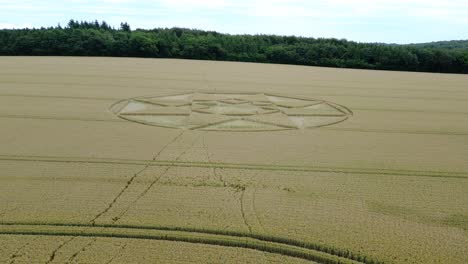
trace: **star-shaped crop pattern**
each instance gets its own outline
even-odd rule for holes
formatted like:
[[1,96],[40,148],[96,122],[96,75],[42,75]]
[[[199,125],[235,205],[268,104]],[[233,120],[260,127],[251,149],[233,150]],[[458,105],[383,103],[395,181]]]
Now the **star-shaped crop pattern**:
[[197,130],[220,131],[269,131],[295,129],[301,129],[324,126],[339,123],[349,118],[353,114],[350,110],[343,106],[322,100],[318,100],[261,93],[196,93],[150,97],[139,97],[118,102],[110,108],[118,116],[126,120],[144,124],[163,127]]

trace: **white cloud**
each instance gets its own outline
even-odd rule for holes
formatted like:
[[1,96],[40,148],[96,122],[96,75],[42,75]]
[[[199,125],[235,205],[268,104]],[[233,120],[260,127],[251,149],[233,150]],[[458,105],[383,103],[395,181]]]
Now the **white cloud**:
[[224,9],[230,7],[232,7],[235,2],[227,0],[206,0],[202,1],[192,0],[157,0],[151,2],[155,3],[153,2],[158,2],[167,7],[179,9]]
[[129,22],[133,28],[143,27],[148,28],[163,26],[177,26],[215,30],[231,33],[264,33],[293,34],[309,36],[338,37],[345,37],[358,40],[400,42],[404,42],[411,38],[414,42],[418,36],[433,36],[432,40],[452,38],[468,38],[468,30],[465,26],[468,22],[468,0],[314,0],[142,0],[138,1],[130,0],[44,0],[39,3],[33,0],[0,0],[0,25],[10,28],[14,27],[55,25],[59,22],[64,23],[69,19],[87,20],[96,19],[118,24],[117,19]]
[[29,28],[33,28],[33,26],[32,25],[27,23],[23,24],[19,24],[5,23],[0,23],[0,29],[14,29]]

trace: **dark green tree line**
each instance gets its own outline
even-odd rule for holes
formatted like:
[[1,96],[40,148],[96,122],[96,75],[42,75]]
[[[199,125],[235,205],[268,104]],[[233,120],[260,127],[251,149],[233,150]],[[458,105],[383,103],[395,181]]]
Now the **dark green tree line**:
[[0,55],[77,56],[103,56],[132,57],[173,58],[273,63],[350,68],[392,70],[455,73],[468,73],[468,45],[464,46],[464,41],[408,45],[391,45],[372,43],[359,43],[346,40],[267,35],[231,35],[214,32],[179,28],[161,28],[150,30],[131,30],[129,23],[122,23],[118,29],[113,28],[105,22],[91,22],[70,20],[66,27],[54,27],[35,29],[0,30]]

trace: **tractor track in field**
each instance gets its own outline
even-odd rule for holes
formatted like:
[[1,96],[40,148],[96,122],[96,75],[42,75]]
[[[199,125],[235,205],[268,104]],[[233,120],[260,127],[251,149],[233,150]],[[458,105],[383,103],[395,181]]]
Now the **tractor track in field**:
[[[132,176],[121,190],[108,205],[105,209],[98,213],[90,222],[90,226],[95,226],[97,220],[109,211],[132,184],[136,178],[144,172],[149,167],[149,163],[140,170]],[[77,236],[72,236],[71,238],[63,243],[53,250],[50,256],[48,263],[52,262],[55,257],[56,253],[64,246],[69,243],[73,241]],[[181,132],[172,140],[167,144],[154,156],[152,160],[155,160],[167,147],[178,139],[182,136],[183,132]],[[69,258],[69,261],[71,261],[74,259],[83,251],[88,247],[92,245],[97,239],[93,239],[90,243],[86,245]],[[115,222],[121,218],[115,216],[112,221]],[[144,191],[148,191],[155,182],[153,181],[149,187]],[[164,173],[168,171],[170,167],[168,167]],[[141,198],[141,194],[135,202]],[[123,212],[125,213],[129,210],[128,209]],[[159,180],[160,176],[156,179]]]
[[[155,177],[147,187],[142,191],[134,201],[126,207],[124,211],[123,211],[118,215],[112,218],[113,223],[117,222],[118,221],[128,212],[132,205],[136,204],[153,186],[154,185],[163,177],[165,176],[168,171],[169,171],[170,167],[168,167],[170,166],[166,167],[162,173],[160,173],[158,177]],[[184,131],[182,131],[168,143],[158,152],[152,157],[152,161],[155,161],[161,154],[164,150],[179,139],[184,133]],[[145,167],[143,171],[149,168],[150,164],[148,163]]]
[[197,136],[194,140],[183,152],[178,155],[175,159],[176,162],[179,162],[182,157],[183,156],[190,150],[191,150],[201,137],[203,135],[198,135],[200,136]]
[[437,114],[458,115],[468,115],[468,112],[454,111],[433,110],[421,109],[410,109],[384,108],[375,108],[357,107],[353,107],[354,110],[361,111],[382,112],[386,112],[407,113],[416,113]]
[[[100,217],[108,212],[114,205],[117,201],[125,192],[132,184],[136,178],[146,170],[147,170],[150,164],[146,164],[141,170],[134,174],[118,194],[114,198],[105,209],[96,215],[90,222],[91,226],[95,226],[96,222]],[[122,213],[117,216],[112,218],[113,223],[117,222],[122,216],[126,214],[132,205],[136,203],[139,199],[143,197],[150,188],[162,177],[166,174],[170,167],[167,167],[163,173],[158,177],[138,196],[136,200],[131,203]],[[162,152],[170,145],[179,139],[185,132],[182,131],[168,143],[162,147],[160,151],[155,154],[152,159],[153,161],[157,159]],[[70,257],[69,262],[74,260],[78,255],[96,242],[96,237],[88,243],[88,244],[84,246],[74,254]],[[53,251],[50,261],[52,261],[56,253],[65,245],[70,242],[74,240],[77,236],[75,236],[61,245]]]
[[98,213],[90,222],[92,224],[94,224],[98,218],[107,213],[114,205],[117,201],[125,192],[130,186],[137,177],[149,167],[147,166],[145,166],[145,167],[136,173],[128,180],[126,184],[121,190],[108,205],[105,209]]
[[[281,86],[296,87],[305,87],[310,88],[311,83],[315,88],[336,88],[336,84],[332,85],[323,83],[325,81],[330,81],[328,80],[314,80],[308,83],[310,84],[290,83],[286,83],[250,81],[236,81],[208,80],[203,77],[201,78],[171,78],[158,77],[154,78],[147,78],[145,79],[155,81],[159,80],[164,81],[180,81],[193,83],[194,82],[204,83],[206,84],[209,82],[213,87],[216,92],[216,86],[223,84],[254,85],[260,85],[268,87],[274,86],[275,87]],[[58,86],[60,87],[72,85],[78,87],[90,87],[86,84],[81,84],[74,82],[60,82],[52,83],[38,80],[32,81],[22,80],[20,84],[42,84],[52,86]],[[351,90],[362,90],[367,91],[369,90],[374,91],[376,86],[364,87],[360,84],[369,84],[373,82],[352,81],[348,80],[344,82],[348,85],[351,83],[360,85],[357,86],[347,86],[346,89]],[[442,92],[438,89],[418,88],[417,92]],[[460,89],[454,90],[441,91],[448,94],[459,93],[466,93],[466,90]],[[392,87],[392,91],[396,90],[399,91],[415,91],[414,89],[404,88]],[[8,80],[2,80],[2,84],[16,84],[19,82]],[[113,83],[112,87],[121,87],[128,88],[128,85]],[[86,77],[102,77],[102,75],[86,75],[88,76],[80,75],[75,75],[73,76]],[[23,96],[20,94],[0,94],[0,96]],[[406,83],[405,85],[412,88],[414,83]],[[121,77],[121,79],[135,79],[130,77]],[[386,96],[372,95],[374,97],[384,97]],[[109,98],[102,98],[102,100],[112,100]],[[452,84],[451,87],[455,87],[459,85]],[[440,98],[443,99],[450,100],[452,97],[448,98]],[[329,96],[333,96],[335,94],[326,94]],[[142,80],[141,75],[137,79]],[[421,98],[412,96],[411,98]],[[111,77],[115,79],[116,75]],[[60,96],[64,98],[69,96]],[[381,83],[375,82],[376,85]],[[9,76],[12,76],[10,72]],[[74,96],[70,97],[74,99]],[[429,98],[435,98],[434,96]]]
[[[114,205],[117,201],[125,192],[131,185],[137,177],[143,173],[143,172],[149,168],[150,164],[151,163],[147,163],[143,168],[136,173],[128,180],[126,184],[121,190],[114,198],[105,209],[96,215],[90,222],[91,224],[95,224],[96,220],[100,218],[100,217],[108,212]],[[160,151],[153,156],[152,161],[154,161],[167,147],[173,143],[183,135],[183,132],[181,132],[168,143],[162,147]],[[150,185],[151,187],[154,183],[154,180]],[[159,180],[160,176],[156,179]],[[167,168],[166,170],[163,174],[168,170]]]
[[[256,195],[258,188],[258,183],[256,183],[253,188],[251,202],[251,207],[255,218],[254,219],[259,227],[260,227],[260,232],[262,233],[266,233],[266,230],[261,220],[260,219],[256,206]],[[269,255],[265,254],[264,255],[266,259],[269,263],[272,263],[270,259]],[[258,173],[254,176],[257,177],[259,173]],[[264,177],[261,179],[264,180]]]
[[246,226],[250,234],[251,233],[253,232],[252,227],[248,222],[246,217],[244,205],[244,199],[245,189],[244,187],[241,191],[240,189],[239,203],[241,216],[243,220],[244,225]]
[[[240,213],[243,220],[244,225],[245,225],[251,234],[253,231],[252,226],[248,223],[245,212],[244,205],[244,195],[247,187],[243,187],[243,188],[235,190],[234,197],[236,192],[241,192],[239,198],[238,198],[240,209]],[[230,186],[224,179],[222,175],[222,173],[217,173],[217,168],[212,168],[212,171],[214,178],[218,179],[222,184],[224,188],[225,187],[233,188],[233,186]],[[206,154],[207,161],[210,163],[212,162],[212,159],[207,147],[205,140],[205,136],[207,132],[205,132],[202,139],[202,144]]]
[[17,207],[14,207],[10,209],[5,209],[1,211],[0,212],[0,218],[1,218],[6,215],[8,215],[8,214],[13,212],[19,209],[19,206],[15,206]]
[[114,260],[115,259],[122,254],[122,253],[125,249],[127,247],[128,243],[124,243],[123,246],[120,247],[120,248],[115,255],[110,258],[105,264],[109,264],[113,262]]
[[58,117],[48,116],[26,115],[18,115],[4,114],[0,114],[0,118],[11,119],[25,119],[44,120],[65,121],[73,121],[94,122],[101,122],[116,123],[120,123],[125,122],[124,120],[120,119],[101,119],[89,118],[67,117]]
[[[447,132],[442,131],[406,130],[385,129],[363,128],[350,128],[342,127],[338,128],[329,126],[334,124],[343,122],[346,120],[340,120],[340,121],[330,124],[319,126],[322,130],[329,130],[347,132],[375,133],[401,134],[418,135],[435,135],[458,136],[468,136],[468,132],[447,131]],[[40,116],[34,115],[22,115],[0,114],[0,118],[11,119],[26,119],[41,120],[64,121],[71,121],[94,122],[119,123],[127,122],[123,119],[101,119],[89,118],[67,117]],[[447,114],[468,115],[468,113],[460,112],[452,112],[443,114]],[[393,111],[391,110],[387,110],[375,109],[375,111]],[[422,112],[420,111],[399,111],[402,112]],[[144,122],[140,122],[132,121],[146,125],[148,124]],[[367,111],[373,111],[373,109],[361,109]],[[359,108],[354,110],[360,110]],[[433,112],[436,113],[441,113],[439,112]]]
[[337,173],[352,174],[383,175],[401,176],[422,177],[430,177],[451,178],[468,179],[468,172],[460,171],[440,171],[418,170],[391,169],[371,168],[347,167],[306,166],[297,165],[281,165],[259,164],[230,163],[212,162],[187,161],[145,160],[119,159],[96,158],[76,157],[33,156],[12,155],[0,155],[0,161],[44,162],[55,163],[72,163],[95,164],[124,165],[144,165],[160,167],[191,167],[206,168],[229,169],[258,170],[262,171],[311,172]]
[[[236,186],[236,193],[240,193],[238,200],[239,202],[240,210],[244,225],[245,225],[251,234],[254,233],[254,223],[256,222],[260,227],[263,234],[265,230],[262,224],[259,220],[255,207],[255,199],[256,183],[253,188],[249,188],[249,187],[244,185]],[[250,210],[253,216],[253,219],[248,220],[247,213],[247,207],[250,203]],[[252,191],[252,194],[250,196],[250,200],[246,199],[246,192],[248,195],[248,191]],[[251,178],[256,178],[260,172],[256,172]]]
[[361,128],[350,128],[342,127],[338,128],[330,127],[324,127],[321,129],[328,130],[346,132],[352,132],[373,133],[396,134],[422,135],[434,135],[457,136],[468,136],[468,132],[455,132],[447,131],[449,132],[437,131],[416,131],[404,130],[382,129],[375,129],[369,128],[371,129]]
[[26,248],[33,243],[35,239],[30,239],[32,240],[28,241],[17,248],[14,253],[11,254],[9,260],[9,264],[14,264],[17,258],[22,256],[21,252]]
[[149,190],[156,184],[158,183],[161,178],[165,176],[170,169],[172,167],[166,167],[163,172],[159,174],[159,176],[154,179],[137,197],[137,198],[132,201],[123,211],[116,216],[112,218],[113,223],[117,222],[118,221],[129,211],[131,207],[137,203],[140,199],[144,197]]
[[71,262],[75,261],[75,260],[78,256],[79,255],[92,245],[97,241],[97,237],[96,237],[92,239],[92,240],[82,247],[77,251],[73,254],[71,256],[68,260],[67,263],[71,263]]
[[45,262],[46,264],[50,263],[55,259],[57,252],[58,252],[65,246],[71,242],[78,237],[76,236],[71,236],[70,238],[63,242],[51,252],[51,253],[48,260]]
[[[162,178],[168,173],[171,168],[171,166],[166,166],[162,173],[160,173],[158,177],[155,177],[151,183],[138,195],[136,199],[131,202],[118,216],[116,216],[112,219],[114,223],[120,220],[130,209],[130,208],[134,205],[148,193],[160,180]],[[180,133],[169,143],[160,151],[154,156],[152,160],[155,161],[159,156],[162,152],[163,150],[176,141],[184,134],[184,131]],[[178,160],[193,147],[199,138],[200,137],[197,137],[188,148],[187,148],[180,154],[176,157],[176,160]]]
[[160,151],[153,156],[152,160],[155,161],[161,154],[165,149],[175,142],[181,137],[183,136],[184,132],[185,131],[181,131],[181,132],[162,148],[161,149]]
[[[198,82],[203,83],[209,88],[210,82],[214,90],[221,84],[255,85],[275,86],[304,87],[310,88],[312,86],[316,87],[335,88],[339,85],[346,85],[346,89],[355,90],[366,90],[375,91],[376,85],[381,85],[382,81],[365,80],[367,81],[346,79],[342,81],[332,80],[328,78],[312,79],[307,82],[307,84],[291,82],[269,82],[264,80],[260,81],[244,80],[209,80],[206,74],[197,76],[199,78],[175,78],[159,76],[155,76],[144,78],[141,76],[136,77],[132,76],[121,76],[97,74],[78,74],[74,73],[69,75],[74,77],[95,78],[97,77],[126,79],[129,80],[141,79],[157,81],[176,81],[180,80],[190,82]],[[28,80],[21,80],[20,83],[33,84],[46,84],[52,86],[57,86],[61,87],[69,85],[74,85],[78,87],[89,87],[89,84],[83,84],[75,82],[65,81],[48,82],[41,80],[36,80],[32,81]],[[415,84],[420,84],[419,82],[409,81],[401,82],[401,87],[391,87],[391,90],[404,91],[440,92],[440,89],[426,88],[413,89]],[[451,83],[447,88],[451,89],[443,92],[450,93],[466,93],[464,86],[456,83]],[[128,88],[128,85],[117,83],[113,83],[113,87],[121,87]],[[4,76],[22,76],[22,73],[12,73],[10,72]],[[18,83],[17,81],[9,80],[4,79],[1,83]],[[158,72],[161,74],[165,74],[172,73],[169,71],[167,72]],[[43,72],[39,76],[46,76]],[[452,89],[461,87],[463,89]],[[370,85],[368,86],[363,86],[363,84]],[[144,87],[153,87],[149,85]],[[349,86],[349,84],[353,84],[353,86]]]
[[[213,176],[221,182],[223,186],[224,187],[228,186],[228,184],[224,179],[222,173],[218,173],[217,170],[217,168],[212,168],[212,170]],[[208,163],[213,163],[212,160],[211,155],[208,150],[208,148],[205,141],[205,135],[209,132],[205,132],[203,136],[202,141],[203,147],[205,151]]]
[[[71,96],[51,95],[41,95],[21,94],[0,94],[0,97],[15,97],[34,98],[45,98],[62,99],[66,99],[85,100],[89,100],[108,101],[112,101],[119,100],[119,98],[99,97],[91,97],[75,96]],[[72,84],[74,83],[69,83]]]
[[[212,172],[214,177],[220,181],[222,183],[223,187],[226,187],[233,188],[235,191],[233,195],[235,196],[236,193],[240,192],[239,198],[235,198],[239,203],[240,214],[242,218],[244,224],[249,231],[249,233],[252,233],[252,228],[250,224],[248,223],[245,212],[244,205],[244,196],[246,189],[245,185],[241,187],[236,189],[235,187],[228,184],[224,179],[222,175],[222,173],[217,173],[216,168],[212,168]],[[206,145],[205,139],[204,135],[208,132],[205,132],[202,139],[202,144],[206,154],[206,157],[209,163],[213,162],[212,161],[211,156]]]
[[[354,254],[347,250],[337,249],[323,245],[300,241],[286,238],[264,235],[248,232],[220,231],[206,229],[175,227],[104,224],[62,223],[22,222],[0,222],[0,235],[29,235],[38,236],[71,237],[59,245],[50,255],[49,260],[45,263],[50,263],[54,261],[59,250],[78,237],[85,237],[94,238],[89,243],[82,247],[68,258],[69,261],[74,259],[94,242],[99,238],[143,239],[148,240],[156,240],[182,242],[240,248],[251,249],[267,253],[271,253],[313,261],[320,263],[331,263],[335,264],[340,263],[361,263],[374,264],[379,262],[358,254]],[[108,261],[112,262],[115,256]]]
[[[246,188],[245,186],[241,187],[243,188],[237,189],[235,193],[240,192],[240,195],[238,199],[240,208],[240,213],[243,220],[244,225],[245,225],[251,234],[253,231],[252,227],[247,220],[244,205],[245,202],[244,199]],[[216,172],[216,168],[212,168],[212,172],[214,177],[220,181],[222,183],[223,187],[228,187],[233,188],[222,178],[222,173],[218,173]],[[212,159],[207,147],[205,140],[205,136],[207,132],[206,131],[203,135],[202,140],[202,144],[203,148],[205,151],[207,161],[210,163],[212,162]]]
[[[265,227],[264,227],[263,223],[260,218],[257,208],[256,203],[256,197],[259,183],[257,182],[254,186],[253,192],[252,195],[251,204],[254,215],[257,222],[260,227],[262,232],[265,233],[266,231]],[[265,174],[262,178],[261,182],[264,182],[265,180]],[[259,173],[258,173],[254,176],[257,177]]]

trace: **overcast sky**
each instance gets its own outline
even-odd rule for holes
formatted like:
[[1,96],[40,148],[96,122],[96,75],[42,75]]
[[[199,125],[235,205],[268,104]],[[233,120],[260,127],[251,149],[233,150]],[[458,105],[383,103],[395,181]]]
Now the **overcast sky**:
[[70,18],[78,20],[104,20],[116,27],[123,21],[127,21],[132,28],[181,27],[194,28],[236,34],[269,34],[343,38],[356,41],[367,42],[407,43],[460,39],[468,39],[468,0],[292,0],[206,0],[202,1],[190,0],[141,0],[137,1],[123,0],[44,0],[40,1],[24,0],[0,0],[0,28],[12,28],[54,26],[60,23],[65,26]]

